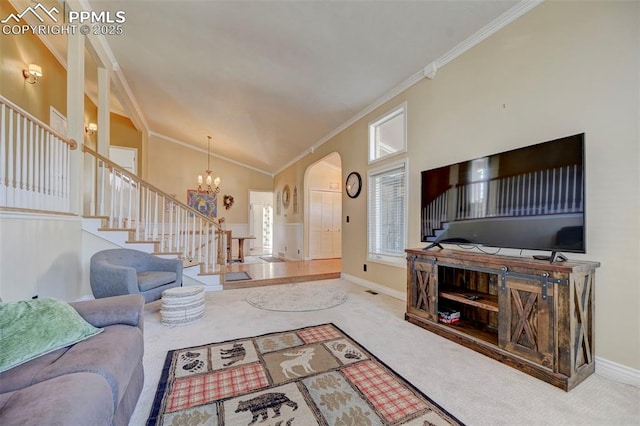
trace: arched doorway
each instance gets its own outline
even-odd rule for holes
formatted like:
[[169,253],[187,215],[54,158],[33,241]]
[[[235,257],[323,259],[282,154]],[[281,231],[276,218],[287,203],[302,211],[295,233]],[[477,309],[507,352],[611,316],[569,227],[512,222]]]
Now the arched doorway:
[[305,216],[307,243],[307,259],[321,259],[342,258],[342,170],[340,154],[334,152],[308,167],[305,173]]

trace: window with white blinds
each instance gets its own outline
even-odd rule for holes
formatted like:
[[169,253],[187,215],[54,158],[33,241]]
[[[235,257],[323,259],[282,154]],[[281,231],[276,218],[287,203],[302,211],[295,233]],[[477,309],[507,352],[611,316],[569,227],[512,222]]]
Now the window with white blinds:
[[387,262],[404,265],[404,251],[406,247],[407,197],[406,185],[407,167],[407,159],[386,166],[370,170],[368,174],[368,259],[376,261]]

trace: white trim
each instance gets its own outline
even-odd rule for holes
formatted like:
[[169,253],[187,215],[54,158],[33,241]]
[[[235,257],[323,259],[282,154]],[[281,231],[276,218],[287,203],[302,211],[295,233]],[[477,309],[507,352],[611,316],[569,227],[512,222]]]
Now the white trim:
[[406,292],[391,289],[391,288],[351,275],[343,273],[341,273],[341,278],[345,279],[354,283],[386,295],[402,301],[406,302],[407,298]]
[[443,67],[451,61],[501,29],[513,22],[540,4],[544,0],[523,0],[484,27],[449,51],[384,94],[337,128],[326,135],[308,149],[303,152],[273,173],[277,175],[310,153],[314,153],[318,148],[382,105],[408,89],[426,77],[431,79],[435,76],[435,72]]
[[[371,165],[394,157],[401,154],[406,153],[408,148],[407,143],[407,102],[405,101],[386,112],[380,115],[375,119],[368,123],[368,164]],[[376,158],[372,158],[372,153],[377,147],[375,136],[375,129],[384,124],[399,116],[399,115],[403,115],[403,145],[401,149],[395,152]]]
[[596,368],[595,373],[612,380],[640,388],[640,370],[636,369],[596,356],[595,358]]
[[[154,136],[190,149],[201,152],[206,154],[208,152],[206,150],[165,135],[151,131],[149,133],[150,136]],[[269,176],[273,178],[275,176],[269,172],[256,168],[232,159],[214,153],[210,153],[210,155],[220,159],[240,166]]]
[[370,253],[368,253],[367,260],[371,262],[385,265],[393,267],[402,268],[406,269],[406,255],[391,256],[393,255],[381,255],[377,254],[373,255]]
[[543,2],[543,0],[523,0],[482,28],[471,36],[437,59],[431,64],[424,68],[425,75],[432,72],[435,77],[435,70],[439,70],[456,58],[474,47],[478,44],[528,12]]
[[36,220],[47,220],[72,221],[82,222],[82,218],[76,215],[62,214],[56,214],[44,212],[15,211],[0,211],[0,219],[13,219]]
[[369,222],[371,219],[370,215],[371,191],[373,188],[371,181],[372,176],[376,176],[395,169],[404,168],[404,186],[405,190],[404,205],[404,219],[403,229],[404,233],[403,238],[405,247],[408,240],[408,222],[409,218],[408,214],[409,198],[408,200],[409,188],[409,159],[406,157],[404,158],[388,162],[375,166],[370,166],[367,172],[367,182],[366,184],[368,189],[366,210],[367,208],[367,259],[373,262],[385,264],[396,267],[402,267],[406,265],[404,252],[396,256],[392,255],[387,255],[370,252],[370,241]]

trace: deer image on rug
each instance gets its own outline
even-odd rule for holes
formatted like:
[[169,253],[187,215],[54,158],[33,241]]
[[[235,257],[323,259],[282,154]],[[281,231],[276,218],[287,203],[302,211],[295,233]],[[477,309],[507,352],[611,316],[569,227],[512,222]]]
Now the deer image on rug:
[[451,426],[463,425],[457,419],[413,386],[336,326],[329,323],[247,337],[168,351],[159,381],[155,399],[146,424],[152,426],[179,424],[192,424],[199,419],[205,420],[202,424],[233,426],[298,426],[321,425],[422,426],[426,425]]
[[280,365],[283,373],[287,378],[291,378],[290,374],[296,377],[300,377],[301,375],[295,372],[293,368],[298,366],[302,367],[305,373],[312,373],[316,372],[311,368],[310,362],[313,357],[315,349],[313,348],[304,348],[299,351],[294,353],[285,353],[282,355],[289,357],[295,357],[295,358],[288,360],[283,361]]
[[271,408],[274,412],[274,418],[280,416],[280,412],[282,405],[289,405],[294,411],[298,409],[298,404],[292,401],[283,393],[268,393],[246,401],[239,401],[238,406],[235,412],[238,413],[250,410],[253,417],[249,425],[253,424],[257,421],[258,417],[262,416],[261,422],[268,419],[268,409]]
[[237,362],[244,360],[246,355],[246,351],[242,343],[235,343],[231,349],[220,349],[221,359],[226,360],[231,360],[223,364],[223,366],[229,366]]

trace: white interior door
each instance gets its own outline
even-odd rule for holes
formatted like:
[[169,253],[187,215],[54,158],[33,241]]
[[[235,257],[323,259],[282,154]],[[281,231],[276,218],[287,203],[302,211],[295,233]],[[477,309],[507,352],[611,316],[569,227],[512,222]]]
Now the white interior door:
[[309,213],[309,229],[310,235],[309,248],[310,259],[341,258],[341,194],[336,192],[311,190],[310,194]]
[[137,158],[138,150],[135,148],[131,148],[115,147],[111,146],[109,149],[109,159],[133,174],[137,176]]
[[50,106],[50,124],[51,128],[62,135],[66,137],[68,129],[67,128],[67,121],[65,116],[63,115],[52,106]]
[[273,248],[273,193],[266,191],[249,191],[249,234],[257,238],[247,240],[252,254],[258,255],[271,253]]
[[264,222],[265,206],[261,204],[252,204],[250,207],[251,218],[250,219],[250,235],[255,236],[255,240],[249,240],[251,243],[251,250],[262,251],[264,247],[264,238],[265,224]]

